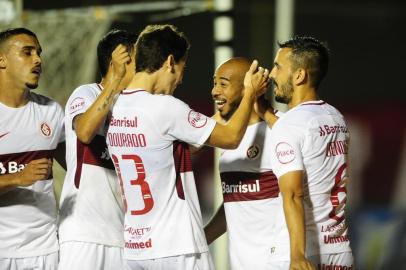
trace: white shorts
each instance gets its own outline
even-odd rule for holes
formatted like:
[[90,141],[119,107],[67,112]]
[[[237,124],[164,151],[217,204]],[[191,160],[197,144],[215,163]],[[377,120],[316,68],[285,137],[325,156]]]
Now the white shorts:
[[183,255],[168,257],[154,259],[148,260],[124,260],[125,270],[214,270],[214,266],[209,252],[203,252],[205,253],[200,253]]
[[4,258],[0,259],[0,269],[3,270],[57,270],[58,266],[58,251],[53,253],[41,256],[21,258]]
[[60,244],[60,261],[58,270],[123,270],[123,249],[119,247],[108,246],[94,243],[73,241]]
[[338,270],[354,270],[354,261],[353,257],[352,252],[342,252],[344,253],[326,254],[322,254],[310,256],[308,258],[310,261],[316,265],[317,269],[327,270],[331,269]]

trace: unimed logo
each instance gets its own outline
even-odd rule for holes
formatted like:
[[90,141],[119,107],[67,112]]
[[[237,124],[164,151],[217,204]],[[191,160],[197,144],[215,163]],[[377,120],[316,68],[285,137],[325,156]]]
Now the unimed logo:
[[292,162],[295,158],[295,152],[292,146],[285,142],[281,142],[276,145],[276,154],[278,159],[280,163],[284,164]]

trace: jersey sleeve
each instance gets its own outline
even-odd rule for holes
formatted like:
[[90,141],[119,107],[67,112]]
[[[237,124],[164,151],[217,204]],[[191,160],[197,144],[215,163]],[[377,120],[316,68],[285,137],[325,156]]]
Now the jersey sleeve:
[[66,105],[65,114],[66,119],[69,120],[67,123],[72,123],[74,117],[85,112],[93,103],[96,98],[95,94],[94,93],[89,85],[83,85],[85,86],[81,86],[74,90],[74,91],[70,97]]
[[270,149],[271,153],[271,160],[272,168],[276,176],[279,178],[283,175],[291,171],[305,170],[304,169],[302,153],[302,136],[300,130],[295,126],[291,125],[282,122],[278,123],[274,125],[274,126],[271,132],[271,145]]
[[204,144],[212,132],[216,124],[216,121],[205,115],[195,111],[188,106],[188,105],[177,99],[172,97],[168,97],[168,101],[171,101],[167,108],[171,108],[166,113],[165,119],[166,123],[161,127],[162,131],[167,138],[173,140],[180,140],[192,145],[195,147],[199,147]]

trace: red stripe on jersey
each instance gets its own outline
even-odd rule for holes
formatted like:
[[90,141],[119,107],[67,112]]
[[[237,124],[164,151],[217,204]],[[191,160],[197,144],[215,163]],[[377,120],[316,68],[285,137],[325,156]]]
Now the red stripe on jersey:
[[105,137],[100,135],[96,135],[93,139],[90,144],[85,144],[77,139],[77,163],[74,181],[76,188],[79,188],[82,169],[83,164],[87,164],[102,167],[108,169],[114,170],[114,166],[110,158],[107,148]]
[[245,201],[258,200],[278,197],[279,191],[278,183],[276,177],[272,171],[259,173],[247,172],[224,172],[220,174],[222,183],[223,198],[225,203],[226,202]]
[[327,103],[324,101],[317,101],[319,102],[315,102],[300,104],[301,105],[322,105]]
[[175,141],[173,144],[173,152],[174,162],[176,174],[176,188],[178,195],[178,197],[184,200],[185,198],[183,186],[181,179],[181,173],[190,172],[192,172],[192,164],[191,157],[188,145],[187,144],[183,142]]
[[[37,150],[35,151],[30,151],[17,153],[13,153],[0,155],[0,175],[4,174],[15,173],[22,170],[30,161],[43,158],[53,159],[54,156],[53,151],[55,150]],[[52,171],[48,179],[53,179]]]

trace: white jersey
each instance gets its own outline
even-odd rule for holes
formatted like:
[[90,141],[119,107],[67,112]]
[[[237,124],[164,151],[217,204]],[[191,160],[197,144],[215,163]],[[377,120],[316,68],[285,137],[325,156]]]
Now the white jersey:
[[222,151],[219,165],[229,241],[229,254],[232,269],[268,269],[269,260],[289,261],[289,238],[279,193],[279,189],[277,179],[272,170],[270,158],[270,136],[271,130],[264,121],[255,124],[249,125],[240,144],[237,149]]
[[143,90],[125,90],[118,98],[113,109],[107,136],[109,151],[112,157],[117,172],[124,188],[126,202],[125,227],[125,243],[124,258],[131,260],[142,260],[204,252],[208,250],[202,227],[202,221],[188,147],[186,143],[196,146],[201,146],[208,138],[216,124],[214,120],[192,110],[183,102],[169,95],[153,95]]
[[[53,178],[52,173],[48,180],[38,181],[27,187],[17,187],[7,192],[0,194],[0,258],[16,258],[40,256],[58,251],[56,220],[56,204],[53,189]],[[26,164],[35,159],[44,158],[52,158],[58,143],[64,141],[63,120],[63,111],[58,103],[44,96],[30,92],[28,103],[22,107],[12,108],[0,103],[0,174],[16,173],[24,168]]]
[[349,133],[345,120],[338,110],[322,101],[313,101],[303,103],[290,110],[274,124],[271,136],[271,159],[274,171],[278,178],[291,171],[303,170],[305,175],[304,184],[305,197],[304,203],[306,222],[306,229],[307,255],[339,253],[351,251],[349,244],[348,231],[344,211],[346,200],[346,184],[348,180],[348,151]]
[[118,179],[114,170],[114,166],[108,153],[104,132],[105,127],[101,128],[90,144],[84,144],[79,140],[73,127],[73,121],[74,117],[85,112],[90,107],[102,91],[97,84],[90,84],[77,87],[68,100],[65,111],[66,115],[65,121],[66,135],[67,171],[61,195],[60,214],[60,224],[59,231],[61,243],[69,241],[79,241],[111,246],[124,247],[123,234],[123,215],[121,192]]

